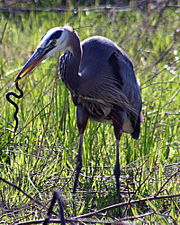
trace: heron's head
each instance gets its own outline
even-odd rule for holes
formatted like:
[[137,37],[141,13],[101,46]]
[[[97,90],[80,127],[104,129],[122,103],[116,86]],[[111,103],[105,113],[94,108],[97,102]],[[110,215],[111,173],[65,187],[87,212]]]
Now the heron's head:
[[60,27],[56,27],[51,29],[41,38],[39,45],[38,45],[36,50],[34,53],[27,62],[17,76],[15,82],[16,82],[26,75],[34,68],[38,65],[44,60],[50,57],[54,54],[60,51],[72,50],[69,44],[69,37],[71,32],[73,32],[72,28],[66,27],[62,28]]

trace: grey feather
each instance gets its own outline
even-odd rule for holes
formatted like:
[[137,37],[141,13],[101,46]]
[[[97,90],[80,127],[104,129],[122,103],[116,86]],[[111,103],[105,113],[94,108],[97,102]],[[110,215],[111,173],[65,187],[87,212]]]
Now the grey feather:
[[[63,79],[67,87],[70,89],[75,105],[82,104],[85,110],[88,112],[89,118],[99,121],[111,121],[111,112],[117,107],[123,110],[127,113],[127,120],[130,128],[124,129],[124,131],[133,134],[136,128],[139,127],[135,139],[139,135],[140,129],[140,119],[139,121],[142,103],[140,89],[134,72],[132,63],[128,57],[123,51],[122,49],[109,39],[100,36],[96,36],[85,40],[81,43],[82,49],[82,58],[80,62],[79,71],[78,75],[74,76],[72,68],[73,66],[73,54],[65,52],[60,61],[61,73],[71,77],[69,83],[63,74]],[[75,83],[78,78],[78,81],[75,85]]]

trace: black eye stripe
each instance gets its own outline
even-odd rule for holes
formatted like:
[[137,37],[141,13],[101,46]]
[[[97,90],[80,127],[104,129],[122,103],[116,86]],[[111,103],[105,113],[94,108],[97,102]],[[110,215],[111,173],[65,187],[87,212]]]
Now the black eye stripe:
[[[51,35],[46,41],[46,43],[47,43],[52,40],[58,39],[61,35],[62,34],[62,30],[58,30],[56,31],[52,34]],[[41,40],[45,37],[47,33],[45,33],[41,39]]]
[[61,36],[62,32],[60,29],[59,31],[57,31],[50,36],[49,39],[50,40],[52,40],[57,39]]

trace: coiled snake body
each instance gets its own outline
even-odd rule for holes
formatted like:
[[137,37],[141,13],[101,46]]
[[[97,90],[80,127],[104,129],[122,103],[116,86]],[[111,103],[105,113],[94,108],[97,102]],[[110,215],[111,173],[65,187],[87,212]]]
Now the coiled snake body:
[[14,104],[15,109],[16,109],[14,113],[14,118],[16,122],[15,128],[14,129],[14,133],[15,133],[18,127],[18,118],[17,116],[19,109],[18,105],[10,98],[11,95],[14,96],[14,97],[19,99],[23,97],[23,93],[22,89],[18,86],[18,82],[16,82],[16,88],[20,93],[19,95],[14,92],[11,91],[6,94],[6,98],[8,102],[10,102],[13,106]]

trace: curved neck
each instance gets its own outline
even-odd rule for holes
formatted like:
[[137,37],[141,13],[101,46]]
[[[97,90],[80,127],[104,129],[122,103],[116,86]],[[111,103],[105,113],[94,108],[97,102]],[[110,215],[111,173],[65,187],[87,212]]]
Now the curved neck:
[[69,40],[69,49],[71,52],[72,53],[72,57],[67,61],[66,66],[65,78],[65,82],[68,88],[72,91],[73,91],[77,93],[78,86],[81,78],[78,73],[79,71],[79,67],[81,62],[82,52],[82,51],[79,38],[75,31],[71,32],[70,31]]
[[71,51],[75,59],[76,59],[79,67],[80,63],[82,55],[82,50],[79,38],[76,32],[74,31],[70,33],[69,38],[70,51]]

